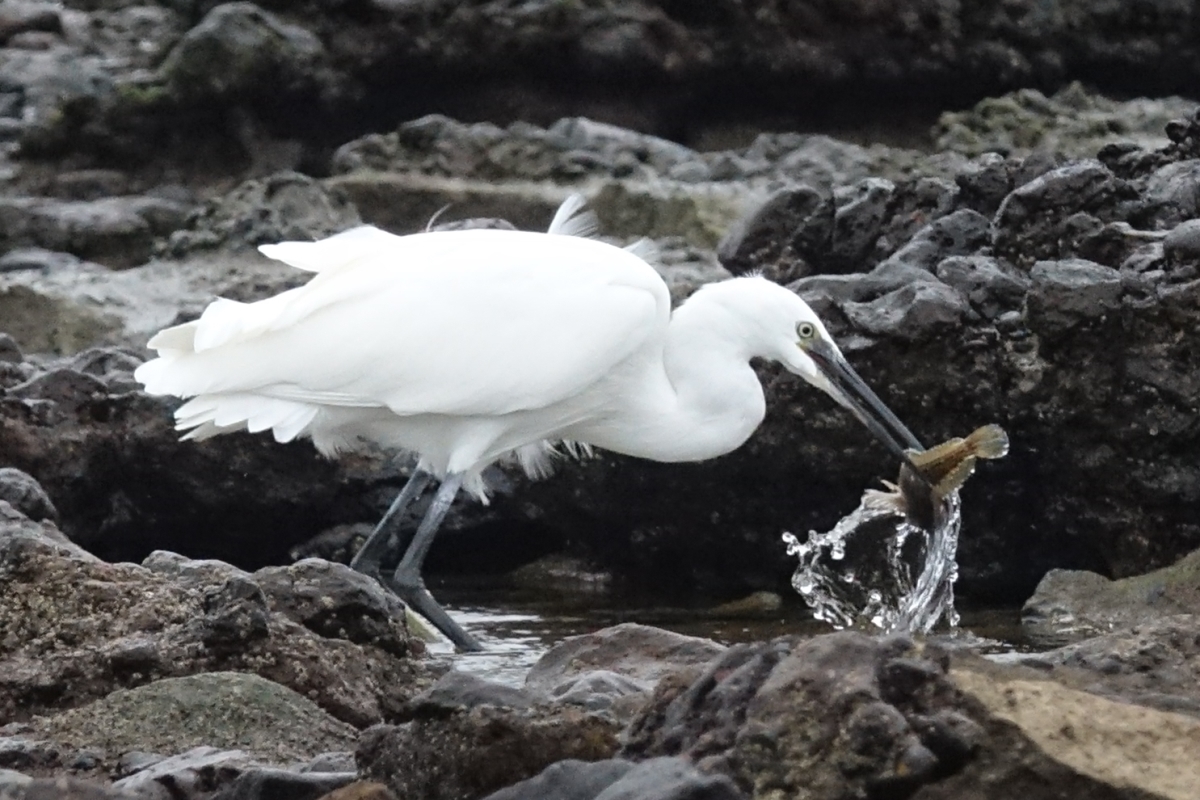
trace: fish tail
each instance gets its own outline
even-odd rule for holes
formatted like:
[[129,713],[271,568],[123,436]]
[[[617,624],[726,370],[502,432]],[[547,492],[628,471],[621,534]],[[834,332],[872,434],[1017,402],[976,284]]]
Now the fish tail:
[[977,458],[994,459],[1004,457],[1009,452],[1009,442],[1007,434],[999,425],[991,424],[978,428],[968,436],[966,442]]

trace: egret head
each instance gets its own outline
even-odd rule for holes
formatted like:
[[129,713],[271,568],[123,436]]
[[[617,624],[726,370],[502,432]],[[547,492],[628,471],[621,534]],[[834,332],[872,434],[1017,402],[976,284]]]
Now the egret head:
[[747,358],[760,357],[780,362],[787,369],[826,393],[848,410],[893,452],[907,462],[906,449],[924,449],[913,435],[874,393],[849,365],[817,314],[795,293],[762,277],[742,277],[705,285],[676,311],[675,318],[694,338],[705,338],[703,346],[711,348],[724,343],[738,347],[740,356]]
[[795,308],[794,335],[780,360],[786,367],[829,395],[858,419],[892,451],[907,461],[906,449],[924,450],[923,446],[909,430],[858,375],[845,359],[831,336],[811,308],[801,300]]

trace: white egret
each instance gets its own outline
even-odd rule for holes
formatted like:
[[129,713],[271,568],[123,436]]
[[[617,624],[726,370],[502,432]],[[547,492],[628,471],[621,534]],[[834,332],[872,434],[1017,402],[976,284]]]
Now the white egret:
[[[320,452],[330,457],[366,441],[416,452],[420,464],[351,565],[378,578],[464,650],[479,647],[427,592],[420,570],[436,531],[461,487],[484,499],[482,469],[510,454],[535,476],[555,443],[565,441],[664,462],[700,461],[730,452],[746,441],[765,416],[765,395],[750,362],[755,357],[773,360],[828,394],[853,413],[896,454],[921,445],[851,369],[814,311],[797,295],[761,277],[740,277],[704,286],[672,313],[665,281],[637,252],[587,238],[595,222],[574,196],[558,212],[548,234],[494,229],[436,231],[400,236],[365,226],[315,242],[289,242],[259,247],[266,256],[316,274],[306,285],[251,304],[218,298],[197,320],[163,330],[148,342],[159,354],[134,373],[149,393],[191,398],[174,412],[178,429],[194,440],[239,430],[271,431],[280,443],[307,436]],[[434,479],[442,481],[408,548],[390,576],[382,575],[382,562],[405,510]]]

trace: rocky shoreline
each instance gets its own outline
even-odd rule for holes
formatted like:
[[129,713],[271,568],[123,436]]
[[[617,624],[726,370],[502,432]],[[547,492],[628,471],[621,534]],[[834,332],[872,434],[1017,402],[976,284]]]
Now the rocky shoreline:
[[[526,800],[559,798],[940,797],[1010,797],[1014,786],[1033,799],[1078,795],[1186,800],[1200,783],[1194,752],[1200,744],[1200,640],[1197,629],[1194,559],[1149,581],[1166,587],[1164,601],[1122,603],[1120,630],[1099,636],[1048,618],[1045,609],[1085,617],[1089,602],[1062,589],[1089,578],[1058,574],[1026,611],[1079,642],[1036,654],[978,657],[965,640],[935,635],[920,641],[847,632],[729,645],[630,623],[567,640],[549,651],[530,671],[522,688],[498,684],[423,658],[394,599],[346,567],[314,558],[248,573],[224,563],[155,552],[140,565],[104,563],[66,539],[52,522],[54,511],[33,480],[9,469],[0,490],[0,716],[0,796],[7,798],[400,798]],[[1135,582],[1110,594],[1140,592]]]
[[[1199,84],[1196,9],[1189,3],[771,4],[439,2],[235,3],[0,1],[0,798],[588,798],[1107,798],[1192,800],[1200,794],[1200,461],[1200,113],[1194,100],[1166,96]],[[429,655],[396,600],[342,564],[403,483],[411,464],[378,451],[325,462],[308,447],[244,435],[180,444],[170,426],[174,401],[146,396],[132,378],[150,332],[195,317],[216,295],[251,301],[299,284],[306,276],[257,256],[256,244],[324,236],[365,222],[405,233],[436,223],[542,229],[571,192],[583,192],[612,242],[651,237],[677,301],[705,282],[756,270],[800,293],[822,316],[857,370],[927,443],[997,421],[1009,432],[1013,451],[966,486],[957,592],[975,605],[1023,605],[1024,649],[981,657],[968,637],[877,637],[851,632],[728,645],[637,625],[611,627],[553,647],[518,688],[474,678]],[[538,483],[497,467],[492,505],[459,504],[429,560],[434,573],[499,573],[720,598],[791,593],[781,533],[827,529],[893,466],[845,413],[785,373],[760,365],[770,410],[764,427],[736,454],[701,465],[658,465],[602,454]],[[1070,81],[1157,99],[1112,100]],[[858,129],[853,141],[789,128]]]

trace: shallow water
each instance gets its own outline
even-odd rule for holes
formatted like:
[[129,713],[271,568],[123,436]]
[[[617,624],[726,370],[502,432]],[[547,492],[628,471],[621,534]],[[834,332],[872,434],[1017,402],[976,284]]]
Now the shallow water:
[[[561,594],[539,595],[498,584],[432,588],[435,594],[455,618],[485,646],[482,653],[455,655],[449,643],[429,645],[431,654],[451,660],[456,669],[513,686],[522,686],[526,673],[549,648],[567,638],[625,622],[637,622],[691,635],[711,638],[723,644],[765,640],[784,635],[798,634],[811,636],[833,631],[828,624],[815,620],[810,609],[797,598],[784,597],[784,606],[768,615],[736,618],[716,618],[704,607],[662,606],[603,593],[565,596]],[[964,644],[990,653],[1022,648],[1018,609],[962,610],[962,620],[956,638]]]

